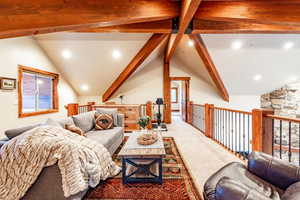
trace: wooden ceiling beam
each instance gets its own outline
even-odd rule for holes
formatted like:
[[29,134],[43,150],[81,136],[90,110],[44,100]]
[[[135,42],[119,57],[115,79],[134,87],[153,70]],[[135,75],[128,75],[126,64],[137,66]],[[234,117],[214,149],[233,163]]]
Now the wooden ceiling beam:
[[[259,24],[244,22],[234,22],[222,21],[199,19],[193,19],[193,27],[192,34],[226,34],[230,33],[253,34],[261,34],[265,33],[274,34],[283,34],[300,33],[300,27],[295,26],[291,26]],[[168,34],[172,33],[172,19],[167,19],[169,20],[164,20],[152,22],[148,22],[128,24],[115,26],[103,27],[83,29],[73,31],[73,32],[92,33],[114,32],[131,33],[163,33]]]
[[5,38],[55,32],[89,28],[113,26],[135,23],[147,22],[170,19],[178,16],[180,9],[179,2],[175,1],[161,0],[138,0],[140,1],[124,0],[115,1],[109,0],[103,0],[99,1],[91,0],[70,0],[66,1],[58,0],[53,0],[49,1],[41,0],[24,1],[16,0],[2,0],[0,8],[0,38]]
[[288,26],[268,24],[258,24],[246,22],[236,22],[220,21],[212,20],[198,19],[194,19],[193,22],[193,29],[192,34],[236,34],[234,33],[241,34],[283,34],[300,33],[300,26]]
[[223,99],[224,100],[228,102],[229,100],[229,95],[225,86],[217,70],[211,57],[210,56],[208,51],[201,37],[197,33],[197,35],[192,34],[188,36],[191,38],[189,39],[193,40],[195,48],[197,52],[201,58],[209,74],[216,86],[220,94]]
[[179,20],[179,29],[174,39],[172,37],[169,39],[169,43],[167,46],[167,48],[165,58],[165,62],[169,62],[171,58],[175,51],[175,50],[183,36],[187,28],[199,6],[201,2],[201,0],[182,0],[181,12]]
[[168,34],[153,34],[152,36],[145,44],[142,48],[130,62],[127,66],[120,74],[118,77],[105,92],[102,97],[102,99],[104,102],[108,100],[121,86],[138,68],[148,56],[152,53],[155,48],[159,46],[166,37],[167,39]]
[[195,18],[200,19],[222,21],[237,22],[248,23],[276,25],[291,26],[300,26],[300,0],[251,0],[249,1],[237,0],[235,1],[203,1],[199,7],[195,15]]
[[170,19],[168,20],[164,20],[151,22],[147,22],[130,24],[120,25],[116,26],[102,27],[95,28],[85,29],[76,30],[75,32],[89,33],[94,33],[113,32],[133,33],[163,33],[168,34],[172,32],[172,20]]

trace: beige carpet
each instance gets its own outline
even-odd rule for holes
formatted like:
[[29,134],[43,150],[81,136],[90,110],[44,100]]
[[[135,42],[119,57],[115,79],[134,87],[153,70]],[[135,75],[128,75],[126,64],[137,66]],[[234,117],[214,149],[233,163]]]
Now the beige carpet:
[[168,126],[169,131],[164,133],[163,132],[163,136],[169,136],[174,137],[179,151],[180,152],[185,163],[191,174],[198,189],[200,194],[202,194],[202,189],[207,178],[214,173],[219,169],[225,165],[233,161],[240,162],[242,161],[227,151],[222,147],[206,137],[199,131],[190,125],[181,121],[179,117],[173,116],[173,123]]

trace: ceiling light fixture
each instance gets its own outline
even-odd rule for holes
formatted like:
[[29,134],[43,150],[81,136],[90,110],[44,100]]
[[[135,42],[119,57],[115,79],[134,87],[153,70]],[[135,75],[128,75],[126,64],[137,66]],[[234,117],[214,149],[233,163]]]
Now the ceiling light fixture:
[[190,40],[188,42],[188,46],[192,47],[193,45],[194,47],[194,42]]
[[286,42],[283,47],[283,48],[287,50],[292,48],[294,45],[294,43],[292,42]]
[[234,41],[231,46],[233,48],[231,49],[237,50],[241,48],[243,44],[242,43],[241,41]]
[[89,89],[88,85],[85,84],[81,86],[81,88],[83,91],[87,91]]
[[72,54],[70,50],[63,50],[62,55],[65,59],[70,59],[72,56]]
[[118,59],[121,57],[121,52],[118,50],[113,50],[112,55],[113,58]]
[[254,76],[253,79],[253,80],[258,81],[262,79],[262,75],[260,74],[258,74]]

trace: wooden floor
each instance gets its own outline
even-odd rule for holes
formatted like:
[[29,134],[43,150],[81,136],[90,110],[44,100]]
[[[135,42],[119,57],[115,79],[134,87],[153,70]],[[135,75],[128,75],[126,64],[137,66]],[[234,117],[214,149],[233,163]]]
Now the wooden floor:
[[169,131],[162,136],[170,136],[174,137],[179,150],[195,182],[196,186],[202,195],[202,189],[207,178],[225,165],[231,162],[240,162],[242,161],[219,145],[206,137],[199,131],[190,125],[180,120],[180,116],[176,115],[172,117],[172,124],[168,126]]

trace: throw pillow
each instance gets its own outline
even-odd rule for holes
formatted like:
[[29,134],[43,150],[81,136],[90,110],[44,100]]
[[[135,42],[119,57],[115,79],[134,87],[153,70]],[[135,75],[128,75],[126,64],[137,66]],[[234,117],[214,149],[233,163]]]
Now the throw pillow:
[[100,114],[105,114],[112,115],[113,119],[113,124],[114,126],[118,126],[118,110],[115,108],[98,108],[97,107],[96,112]]
[[78,127],[77,127],[73,124],[65,124],[65,129],[77,134],[82,136],[86,136],[84,132],[85,131],[83,131]]
[[88,112],[76,115],[72,117],[75,125],[81,129],[85,132],[87,132],[93,129],[94,127],[94,113],[96,112],[92,111],[89,111],[91,112]]
[[113,119],[112,115],[107,114],[103,114],[95,113],[95,129],[98,130],[104,130],[113,128]]

